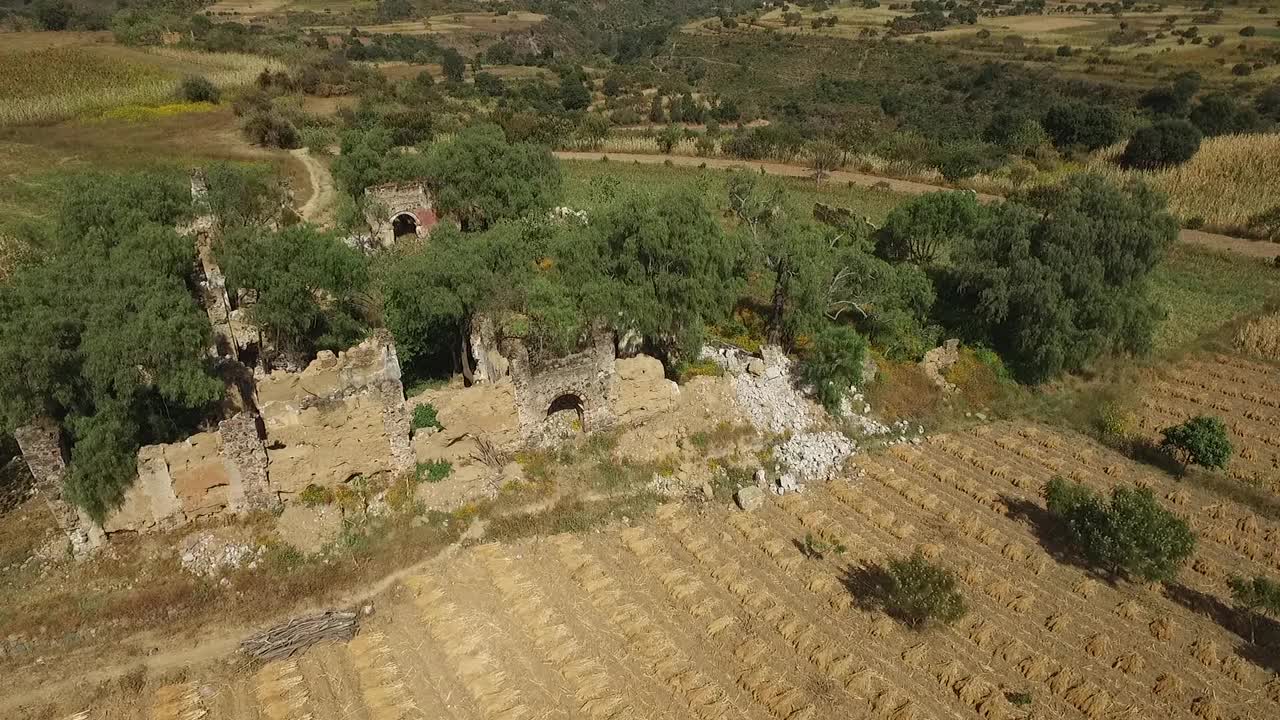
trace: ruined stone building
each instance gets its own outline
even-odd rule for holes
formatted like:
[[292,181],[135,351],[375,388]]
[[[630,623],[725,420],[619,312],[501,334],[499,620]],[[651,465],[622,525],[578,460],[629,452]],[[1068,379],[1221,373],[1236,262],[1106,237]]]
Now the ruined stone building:
[[410,235],[417,237],[426,237],[439,220],[433,202],[424,185],[420,182],[392,183],[365,188],[365,218],[370,228],[371,236],[368,250],[391,247],[400,238]]

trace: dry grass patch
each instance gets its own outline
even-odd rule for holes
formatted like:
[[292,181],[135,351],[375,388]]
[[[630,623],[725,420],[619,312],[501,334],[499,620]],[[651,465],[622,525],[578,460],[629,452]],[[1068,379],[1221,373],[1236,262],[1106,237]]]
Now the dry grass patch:
[[1268,314],[1250,321],[1243,326],[1237,333],[1234,340],[1235,347],[1239,350],[1271,360],[1280,360],[1280,312]]

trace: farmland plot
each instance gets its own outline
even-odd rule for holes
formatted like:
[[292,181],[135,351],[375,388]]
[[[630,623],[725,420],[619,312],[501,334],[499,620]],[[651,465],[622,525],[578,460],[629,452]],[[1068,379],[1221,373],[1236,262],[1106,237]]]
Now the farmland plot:
[[[580,536],[555,536],[512,545],[487,544],[441,558],[387,599],[350,645],[325,645],[226,682],[190,680],[163,688],[153,697],[152,718],[366,718],[370,720],[409,718],[665,718],[803,720],[809,718],[956,719],[1049,718],[1280,718],[1280,679],[1248,650],[1240,636],[1202,614],[1225,599],[1226,572],[1280,571],[1280,526],[1150,472],[1095,444],[1040,428],[1000,425],[864,458],[862,477],[774,500],[758,513],[742,514],[711,506],[666,506],[651,523]],[[1038,490],[1058,473],[1102,489],[1119,483],[1142,482],[1195,527],[1201,538],[1196,557],[1169,586],[1114,585],[1050,554],[1038,535],[1044,509]],[[858,568],[916,548],[956,572],[972,610],[954,626],[913,632],[858,603]],[[846,548],[821,560],[808,559],[799,548],[807,534]]]
[[1197,415],[1219,416],[1227,426],[1235,452],[1225,472],[1237,481],[1264,486],[1280,494],[1280,373],[1273,367],[1238,356],[1215,354],[1197,356],[1154,374],[1141,398],[1140,423],[1142,430],[1154,440],[1158,440],[1162,429]]

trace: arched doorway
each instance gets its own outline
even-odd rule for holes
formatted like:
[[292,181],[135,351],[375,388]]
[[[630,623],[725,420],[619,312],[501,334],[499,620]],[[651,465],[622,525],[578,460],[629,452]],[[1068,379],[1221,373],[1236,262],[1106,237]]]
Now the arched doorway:
[[565,438],[585,432],[583,420],[583,404],[581,398],[575,393],[565,393],[556,397],[548,406],[546,424],[546,436],[553,438]]
[[413,214],[405,212],[395,216],[392,221],[393,236],[397,240],[402,237],[408,235],[417,235],[418,223],[416,218]]

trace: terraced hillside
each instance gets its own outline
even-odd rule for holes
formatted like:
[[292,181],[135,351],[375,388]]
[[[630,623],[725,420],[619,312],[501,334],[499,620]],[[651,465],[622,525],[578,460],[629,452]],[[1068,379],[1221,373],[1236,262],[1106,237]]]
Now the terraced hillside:
[[[149,717],[167,720],[402,719],[667,718],[801,720],[808,718],[956,719],[1055,718],[1280,718],[1280,684],[1276,664],[1231,629],[1226,572],[1280,572],[1280,526],[1136,466],[1099,446],[1045,429],[998,425],[863,459],[861,476],[804,494],[779,498],[751,515],[712,505],[670,505],[652,522],[579,536],[558,536],[513,545],[483,544],[441,558],[386,599],[352,644],[317,647],[295,659],[237,674],[170,685],[151,695]],[[1040,486],[1057,473],[1103,488],[1121,482],[1144,482],[1194,526],[1200,538],[1198,553],[1176,582],[1166,586],[1112,585],[1046,550]],[[916,547],[957,571],[972,610],[954,627],[914,632],[859,604],[861,569]],[[801,554],[799,541],[808,533],[844,545],[845,552],[814,561]],[[98,706],[82,718],[137,717]]]

